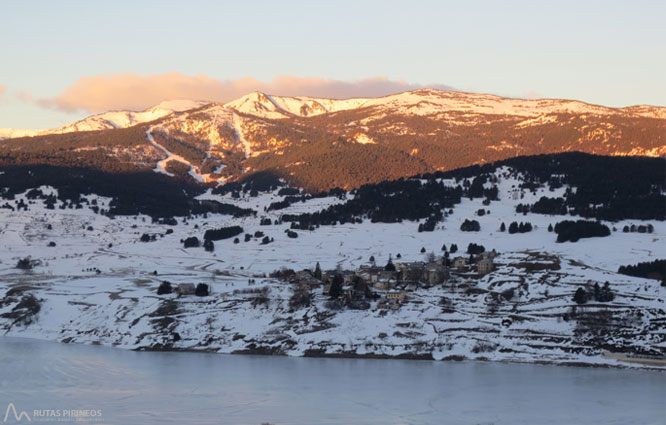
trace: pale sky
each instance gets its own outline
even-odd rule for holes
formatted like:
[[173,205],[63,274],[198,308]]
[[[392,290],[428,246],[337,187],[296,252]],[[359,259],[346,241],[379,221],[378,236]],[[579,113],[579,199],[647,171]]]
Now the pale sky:
[[100,109],[124,107],[137,109],[165,96],[198,97],[208,94],[219,102],[243,90],[264,89],[286,94],[322,94],[332,97],[357,96],[431,86],[517,97],[543,97],[575,99],[610,106],[626,106],[640,104],[666,106],[666,1],[399,1],[177,1],[2,1],[0,24],[0,127],[47,128],[66,124]]

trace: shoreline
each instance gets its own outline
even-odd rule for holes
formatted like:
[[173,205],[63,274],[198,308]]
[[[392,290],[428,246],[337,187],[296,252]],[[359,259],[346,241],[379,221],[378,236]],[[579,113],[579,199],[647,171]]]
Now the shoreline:
[[[492,359],[484,356],[480,356],[475,358],[462,355],[451,355],[438,359],[434,358],[431,353],[402,353],[395,355],[379,353],[365,353],[361,354],[350,351],[346,351],[329,353],[319,349],[306,349],[302,355],[291,355],[278,350],[271,350],[262,348],[237,350],[228,353],[222,352],[217,349],[205,348],[201,349],[168,347],[140,347],[127,349],[138,352],[173,352],[200,353],[232,355],[276,356],[281,357],[304,358],[349,359],[374,360],[407,360],[445,362],[476,362],[497,363],[530,364],[557,366],[615,369],[650,370],[666,372],[666,358],[660,359],[653,359],[633,358],[626,354],[614,353],[604,353],[592,359],[601,359],[614,360],[618,363],[610,363],[588,362],[580,359],[568,361],[564,360],[548,360]],[[108,346],[106,347],[126,349],[118,346]],[[101,344],[95,345],[107,346]]]
[[431,353],[402,353],[395,355],[379,353],[365,353],[361,354],[350,351],[328,353],[320,349],[306,349],[302,355],[291,355],[279,350],[271,350],[264,348],[236,350],[229,352],[220,352],[220,349],[208,348],[199,349],[158,346],[147,346],[132,348],[120,345],[112,345],[95,342],[88,343],[46,339],[32,336],[5,335],[0,337],[21,339],[67,345],[93,346],[137,352],[188,353],[229,355],[240,356],[245,355],[254,356],[304,358],[348,359],[371,360],[398,360],[448,362],[468,362],[501,363],[589,368],[643,370],[658,371],[666,374],[666,358],[633,358],[626,354],[607,352],[591,359],[602,360],[603,362],[590,362],[579,359],[573,360],[550,360],[536,359],[532,360],[518,359],[492,359],[484,356],[480,356],[475,358],[462,355],[450,355],[437,360]]

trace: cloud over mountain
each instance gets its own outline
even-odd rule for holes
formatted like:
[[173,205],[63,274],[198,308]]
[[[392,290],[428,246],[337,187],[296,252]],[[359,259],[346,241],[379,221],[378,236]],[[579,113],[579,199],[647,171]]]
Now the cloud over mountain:
[[219,102],[227,102],[253,91],[259,91],[275,95],[306,96],[334,98],[367,97],[377,97],[426,87],[452,91],[452,87],[436,84],[427,85],[411,84],[403,80],[391,80],[386,77],[375,77],[349,81],[320,78],[307,78],[288,75],[278,76],[268,83],[251,77],[229,80],[221,80],[202,75],[190,76],[175,72],[142,76],[135,73],[110,74],[82,77],[56,97],[38,101],[39,105],[67,111],[84,110],[92,112],[99,112],[118,109],[141,110],[170,99],[209,100]]

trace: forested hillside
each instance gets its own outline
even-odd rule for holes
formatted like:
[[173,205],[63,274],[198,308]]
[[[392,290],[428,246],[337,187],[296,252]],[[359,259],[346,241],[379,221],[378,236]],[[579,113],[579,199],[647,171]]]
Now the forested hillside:
[[239,180],[251,173],[269,171],[293,185],[304,188],[313,193],[337,187],[349,190],[368,184],[394,180],[419,174],[452,170],[476,164],[485,164],[516,157],[577,151],[599,155],[656,157],[666,155],[666,110],[659,107],[609,108],[572,101],[545,99],[534,101],[431,90],[420,90],[381,98],[339,100],[272,96],[254,93],[225,105],[210,103],[124,128],[45,135],[0,141],[0,165],[45,165],[91,168],[108,172],[133,172],[152,169],[204,182],[223,183]]

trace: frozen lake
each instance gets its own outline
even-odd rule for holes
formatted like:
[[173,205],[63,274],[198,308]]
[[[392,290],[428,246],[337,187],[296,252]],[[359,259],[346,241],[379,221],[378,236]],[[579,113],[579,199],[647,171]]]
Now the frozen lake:
[[[88,419],[82,423],[133,424],[260,424],[266,422],[277,424],[493,424],[664,424],[666,420],[666,372],[494,363],[391,360],[323,359],[184,353],[134,352],[104,347],[62,344],[24,339],[0,337],[0,424],[9,403],[31,416],[33,423],[74,423],[63,416],[65,410],[101,410],[103,421]],[[61,418],[36,417],[33,410],[60,410]],[[10,412],[6,423],[17,423]]]

